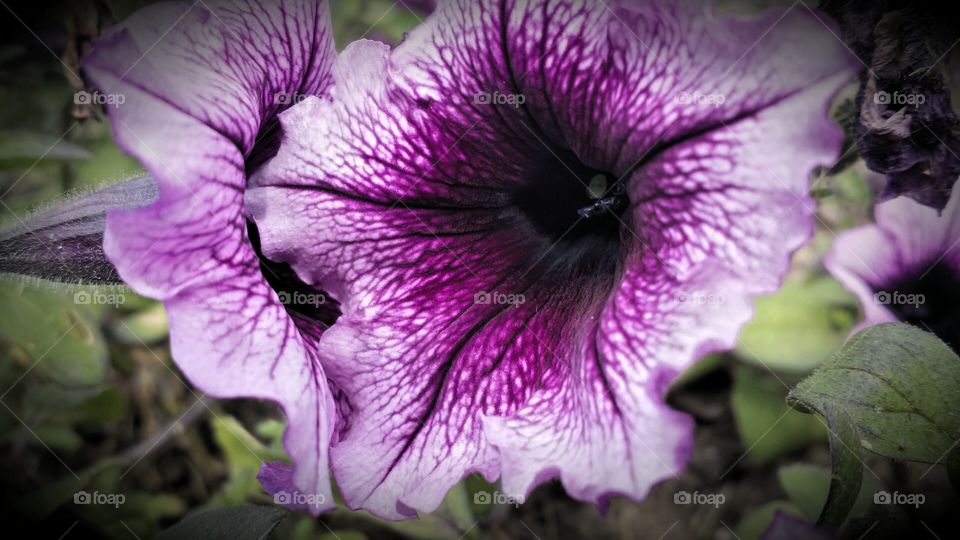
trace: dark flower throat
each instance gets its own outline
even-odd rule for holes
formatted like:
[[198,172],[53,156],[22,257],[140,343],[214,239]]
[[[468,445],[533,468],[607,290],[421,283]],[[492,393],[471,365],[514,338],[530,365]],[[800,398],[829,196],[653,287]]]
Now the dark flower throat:
[[[932,332],[949,345],[956,351],[960,351],[960,281],[953,270],[941,261],[921,275],[912,275],[882,288],[881,292],[886,294],[887,306],[901,320]],[[914,301],[922,294],[923,302],[908,303],[911,294]]]
[[612,173],[591,168],[583,163],[571,150],[555,149],[553,153],[547,153],[528,174],[524,187],[513,194],[515,203],[537,232],[545,238],[550,249],[541,255],[552,266],[561,266],[579,274],[611,274],[618,264],[621,250],[621,228],[624,222],[624,211],[630,205],[625,188]]

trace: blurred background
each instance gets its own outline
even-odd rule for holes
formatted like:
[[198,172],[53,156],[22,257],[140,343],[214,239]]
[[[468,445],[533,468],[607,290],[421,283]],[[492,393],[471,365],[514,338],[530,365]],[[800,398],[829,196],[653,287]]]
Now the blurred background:
[[[271,404],[246,400],[220,401],[206,398],[186,382],[170,359],[163,306],[124,289],[54,286],[7,278],[0,282],[0,509],[9,528],[17,524],[35,538],[149,538],[195,511],[249,504],[273,505],[255,478],[262,461],[282,458],[283,419]],[[759,538],[777,510],[814,521],[826,497],[831,464],[824,426],[818,417],[793,411],[783,402],[788,389],[839,348],[860,316],[857,300],[826,274],[820,261],[837,232],[870,221],[876,182],[849,147],[840,164],[815,176],[811,191],[818,201],[817,232],[811,243],[796,254],[792,271],[780,293],[758,300],[756,319],[745,328],[735,352],[705,358],[673,386],[671,405],[694,416],[697,422],[695,455],[684,474],[659,485],[642,504],[615,497],[604,512],[568,498],[557,481],[540,486],[522,507],[487,498],[497,487],[471,476],[451,492],[440,509],[415,521],[393,523],[343,509],[315,518],[292,512],[281,521],[274,538],[354,540],[368,538],[456,539],[463,538]],[[4,29],[0,49],[0,227],[16,223],[27,213],[69,193],[141,175],[138,163],[117,151],[101,109],[72,101],[80,88],[78,60],[93,38],[146,3],[141,0],[4,2],[0,9]],[[942,468],[869,457],[861,500],[855,512],[869,539],[914,532],[916,537],[947,538],[954,525],[947,512],[960,506]],[[361,37],[397,44],[425,15],[390,0],[334,1],[332,7],[338,49]],[[925,503],[915,508],[873,504],[872,495],[882,489],[925,494]],[[850,114],[855,86],[837,100],[838,122]],[[709,504],[695,504],[694,494],[713,496]],[[93,505],[83,497],[110,494]],[[757,8],[724,2],[733,9]]]

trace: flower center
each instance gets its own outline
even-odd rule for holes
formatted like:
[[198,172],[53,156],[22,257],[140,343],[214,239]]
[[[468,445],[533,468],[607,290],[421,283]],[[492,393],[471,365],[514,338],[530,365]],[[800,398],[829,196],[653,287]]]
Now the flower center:
[[900,320],[913,324],[923,329],[931,331],[955,350],[960,350],[960,327],[957,323],[960,318],[960,278],[953,269],[943,262],[939,262],[928,270],[924,267],[924,273],[909,276],[897,281],[877,292],[876,298],[883,302]]
[[623,213],[630,204],[624,184],[610,173],[587,166],[571,150],[555,148],[540,159],[529,172],[523,187],[513,194],[514,202],[535,229],[547,242],[548,250],[540,255],[549,262],[561,262],[579,272],[613,272],[619,260],[621,247],[621,226],[625,226]]

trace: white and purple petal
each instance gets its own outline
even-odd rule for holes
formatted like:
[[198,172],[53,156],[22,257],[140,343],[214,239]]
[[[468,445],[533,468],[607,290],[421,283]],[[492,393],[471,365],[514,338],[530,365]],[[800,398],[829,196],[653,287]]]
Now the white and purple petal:
[[[269,258],[290,264],[303,280],[327,289],[341,301],[343,314],[323,336],[327,374],[342,391],[349,412],[332,450],[334,471],[347,503],[395,519],[434,509],[451,486],[469,472],[502,478],[505,492],[521,498],[547,478],[559,477],[572,497],[598,503],[614,493],[642,499],[654,483],[680,470],[690,453],[691,420],[663,404],[666,385],[702,354],[732,346],[738,329],[751,315],[751,297],[775,290],[793,252],[812,232],[808,180],[811,170],[836,158],[841,133],[826,118],[830,98],[853,72],[851,59],[814,14],[796,9],[749,20],[717,18],[692,2],[461,2],[446,2],[395,51],[367,41],[351,45],[336,62],[331,100],[310,100],[282,115],[285,137],[279,155],[258,174],[247,198]],[[607,189],[598,200],[587,196],[594,179]]]
[[248,172],[276,151],[276,114],[303,96],[322,94],[330,84],[329,72],[334,56],[327,3],[317,0],[214,0],[190,3],[162,3],[145,8],[95,43],[94,51],[84,59],[84,71],[104,94],[123,95],[122,106],[107,107],[119,147],[138,159],[157,181],[160,196],[150,207],[109,213],[103,248],[123,280],[137,292],[163,301],[169,314],[173,359],[194,385],[217,398],[248,397],[275,401],[283,408],[289,424],[284,443],[296,465],[284,474],[287,483],[279,486],[278,466],[264,472],[273,488],[305,493],[313,513],[333,506],[328,469],[328,443],[335,421],[334,405],[316,351],[316,337],[324,323],[288,312],[271,283],[273,269],[262,266],[251,239],[243,204]]
[[864,321],[855,331],[874,324],[898,321],[909,322],[936,334],[955,349],[960,348],[960,185],[955,184],[945,208],[941,211],[904,196],[879,204],[875,207],[875,223],[838,234],[824,262],[828,270],[851,291],[859,297],[864,313]]

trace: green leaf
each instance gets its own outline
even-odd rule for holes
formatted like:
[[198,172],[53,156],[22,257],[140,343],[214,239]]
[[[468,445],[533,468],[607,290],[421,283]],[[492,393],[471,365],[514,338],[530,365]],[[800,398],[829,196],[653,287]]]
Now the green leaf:
[[289,512],[277,506],[264,506],[244,505],[244,506],[225,508],[203,511],[189,516],[176,525],[163,531],[155,537],[155,540],[261,540],[268,538],[273,530]]
[[878,454],[896,459],[934,463],[944,460],[960,435],[960,414],[954,407],[960,400],[960,358],[934,335],[905,324],[891,323],[871,327],[854,336],[834,357],[797,385],[788,395],[788,402],[799,410],[816,413],[823,417],[829,427],[833,482],[819,523],[839,527],[856,502],[863,476],[861,447]]
[[352,42],[365,37],[382,36],[398,44],[405,34],[421,23],[424,16],[409,10],[403,2],[393,2],[389,0],[368,0],[363,2],[351,1],[330,2],[331,15],[333,22],[334,38],[337,48],[341,49]]
[[856,428],[850,418],[843,410],[828,405],[823,412],[828,425],[831,459],[831,482],[826,503],[816,524],[831,527],[839,527],[850,513],[858,499],[863,479],[863,466]]
[[228,478],[213,501],[213,505],[233,505],[242,503],[251,495],[262,493],[262,488],[257,478],[261,462],[280,459],[284,456],[273,453],[251,434],[233,417],[221,415],[213,419],[212,426],[215,440],[223,452],[228,472]]
[[168,323],[165,309],[162,303],[157,302],[145,309],[115,322],[111,325],[112,335],[121,343],[137,346],[145,344],[150,345],[160,342],[168,337]]
[[286,538],[290,540],[313,540],[317,537],[315,522],[310,516],[303,513],[299,513],[293,515],[288,519],[278,528],[275,534],[282,534],[281,538]]
[[831,479],[830,471],[823,467],[805,463],[794,463],[780,467],[778,471],[778,476],[781,486],[791,500],[798,506],[809,521],[816,521],[820,515],[824,504],[826,500]]
[[741,540],[757,540],[770,525],[776,512],[780,511],[793,516],[799,517],[803,517],[803,513],[796,505],[789,501],[772,501],[752,511],[744,516],[738,524],[735,530],[735,537]]
[[37,438],[43,441],[44,444],[54,450],[72,452],[80,448],[82,444],[82,440],[72,427],[58,423],[49,423],[37,427],[33,430]]
[[126,496],[124,507],[124,514],[144,518],[149,522],[153,522],[181,515],[186,511],[186,503],[176,495],[166,494],[155,495],[142,492],[134,492]]
[[849,418],[862,446],[871,452],[896,459],[933,463],[941,462],[960,437],[960,412],[955,405],[960,402],[960,358],[934,335],[907,324],[892,323],[873,326],[857,334],[834,357],[797,385],[789,394],[788,401],[796,408],[828,416],[829,410],[841,411]]
[[855,203],[868,204],[872,202],[873,198],[873,193],[869,183],[861,172],[855,168],[851,168],[839,174],[830,177],[831,183],[835,191],[846,201],[850,201]]
[[42,380],[31,380],[23,386],[22,407],[25,414],[31,417],[55,417],[60,418],[75,411],[78,407],[98,394],[103,390],[98,386],[66,387],[58,382]]
[[781,382],[750,367],[740,365],[735,372],[735,382],[731,397],[733,413],[742,444],[747,451],[745,460],[756,465],[763,465],[784,454],[823,440],[826,436],[822,423],[814,418],[789,409],[785,401],[787,390]]
[[255,428],[255,433],[259,436],[271,442],[280,440],[281,439],[285,429],[285,423],[275,419],[267,419],[260,422]]
[[[778,477],[781,485],[791,502],[797,506],[811,523],[815,522],[821,514],[827,500],[832,478],[830,470],[824,467],[807,463],[794,463],[780,467]],[[883,525],[896,517],[889,514],[900,509],[894,505],[885,505],[877,506],[874,502],[874,495],[885,488],[879,479],[872,475],[864,475],[862,485],[850,513],[851,517],[869,517],[867,525],[875,525],[878,521]]]
[[825,360],[842,345],[854,324],[857,311],[857,300],[834,279],[823,276],[809,281],[787,283],[778,293],[756,299],[756,315],[742,330],[736,351],[737,355],[745,360],[777,371],[797,373],[807,373]]
[[91,155],[86,149],[56,136],[26,131],[6,131],[0,131],[0,167],[7,168],[22,166],[31,167],[36,161],[61,161],[85,159],[89,159]]
[[498,484],[489,482],[479,473],[474,473],[467,476],[462,482],[468,493],[471,504],[473,514],[479,516],[484,516],[492,511],[494,505],[482,502],[483,498],[478,495],[480,492],[493,493],[499,489]]
[[[831,471],[824,467],[806,463],[796,463],[782,466],[777,472],[782,487],[791,501],[800,508],[807,519],[812,523],[816,522],[825,508],[832,483]],[[867,526],[874,525],[878,522],[885,524],[895,521],[896,516],[890,515],[900,509],[894,505],[885,505],[877,506],[874,502],[874,495],[885,488],[877,476],[864,474],[861,487],[847,519],[843,526],[845,531],[852,520],[867,518]],[[853,474],[857,474],[858,468],[854,466],[850,469]],[[850,484],[856,484],[856,478]],[[859,537],[859,533],[852,536]]]
[[22,349],[28,358],[23,372],[29,375],[42,375],[65,386],[89,386],[101,383],[104,379],[107,369],[107,351],[99,326],[96,311],[84,305],[74,305],[72,293],[57,292],[45,289],[19,289],[9,284],[0,284],[0,337]]
[[450,519],[461,531],[465,531],[464,537],[476,538],[475,526],[476,520],[472,510],[472,499],[464,482],[460,482],[449,491],[444,500],[441,507],[441,511],[445,514],[449,515]]
[[127,395],[117,387],[109,387],[64,414],[64,418],[80,423],[107,425],[121,422],[127,415]]
[[875,503],[875,498],[878,492],[887,491],[886,487],[879,478],[872,474],[864,474],[859,496],[842,528],[843,536],[849,538],[869,538],[868,532],[872,530],[876,533],[883,530],[886,534],[880,538],[900,538],[898,531],[906,531],[909,526],[909,519],[903,507],[894,504],[886,505],[879,505]]
[[111,137],[108,135],[87,144],[92,156],[92,159],[71,163],[72,177],[71,189],[86,187],[100,188],[106,182],[114,183],[127,180],[144,174],[144,170],[137,161],[122,152]]

